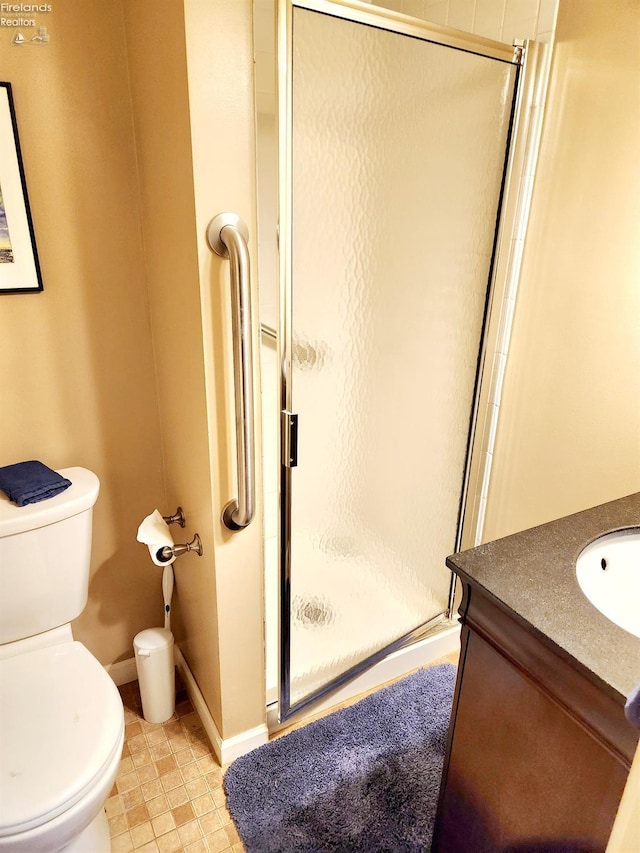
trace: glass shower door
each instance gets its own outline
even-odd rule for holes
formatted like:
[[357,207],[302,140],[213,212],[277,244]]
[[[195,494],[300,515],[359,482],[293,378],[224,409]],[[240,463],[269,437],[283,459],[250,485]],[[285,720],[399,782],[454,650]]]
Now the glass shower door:
[[517,72],[509,47],[496,57],[434,41],[434,33],[375,12],[356,13],[345,5],[316,1],[287,4],[287,84],[281,89],[281,180],[280,243],[281,257],[282,457],[281,480],[281,719],[302,708],[447,611],[450,577],[444,558],[456,548],[464,486],[466,460]]

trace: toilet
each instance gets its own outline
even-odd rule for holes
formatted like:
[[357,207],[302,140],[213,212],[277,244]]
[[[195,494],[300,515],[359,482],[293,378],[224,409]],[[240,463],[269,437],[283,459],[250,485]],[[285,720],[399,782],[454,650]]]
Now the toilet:
[[104,668],[72,634],[70,622],[87,606],[93,508],[99,492],[99,479],[89,470],[75,466],[58,472],[73,484],[53,498],[19,508],[0,492],[0,853],[55,853],[107,853],[111,849],[108,825],[104,808],[120,763],[124,737],[124,712],[119,692]]

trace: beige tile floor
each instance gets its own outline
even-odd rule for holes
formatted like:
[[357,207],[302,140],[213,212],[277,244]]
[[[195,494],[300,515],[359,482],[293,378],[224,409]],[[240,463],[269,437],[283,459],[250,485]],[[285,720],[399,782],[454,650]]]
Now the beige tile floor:
[[150,724],[143,719],[138,682],[133,682],[120,688],[125,710],[125,740],[123,756],[116,781],[106,805],[112,841],[112,853],[139,851],[146,853],[197,853],[242,852],[244,848],[225,805],[225,798],[222,786],[222,770],[215,757],[199,718],[184,691],[179,689],[176,698],[176,714],[164,724]]
[[[245,849],[225,805],[225,796],[222,786],[223,768],[218,764],[200,720],[185,692],[179,685],[176,697],[176,714],[165,724],[150,724],[143,719],[138,682],[119,687],[125,710],[125,741],[120,769],[106,807],[112,841],[112,853],[127,853],[131,851],[150,853],[217,853],[228,851],[244,853]],[[291,725],[272,736],[277,738],[318,718],[359,701],[368,693],[363,693],[328,710]],[[457,664],[457,652],[431,664],[445,662]]]

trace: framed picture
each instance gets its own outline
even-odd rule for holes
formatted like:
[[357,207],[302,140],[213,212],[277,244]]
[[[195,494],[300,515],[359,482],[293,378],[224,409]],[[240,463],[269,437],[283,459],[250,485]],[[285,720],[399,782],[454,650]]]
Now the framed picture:
[[10,83],[0,82],[0,293],[19,293],[42,291],[43,287],[29,205],[20,149]]

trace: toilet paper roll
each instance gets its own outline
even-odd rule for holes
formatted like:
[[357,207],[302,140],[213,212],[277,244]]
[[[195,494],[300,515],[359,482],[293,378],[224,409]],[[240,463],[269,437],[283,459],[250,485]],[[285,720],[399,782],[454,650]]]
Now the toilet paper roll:
[[157,509],[142,521],[138,529],[137,538],[138,541],[147,545],[153,563],[158,566],[163,566],[173,563],[176,558],[174,554],[168,559],[163,559],[158,555],[165,546],[173,547],[174,542],[168,526],[160,513]]

